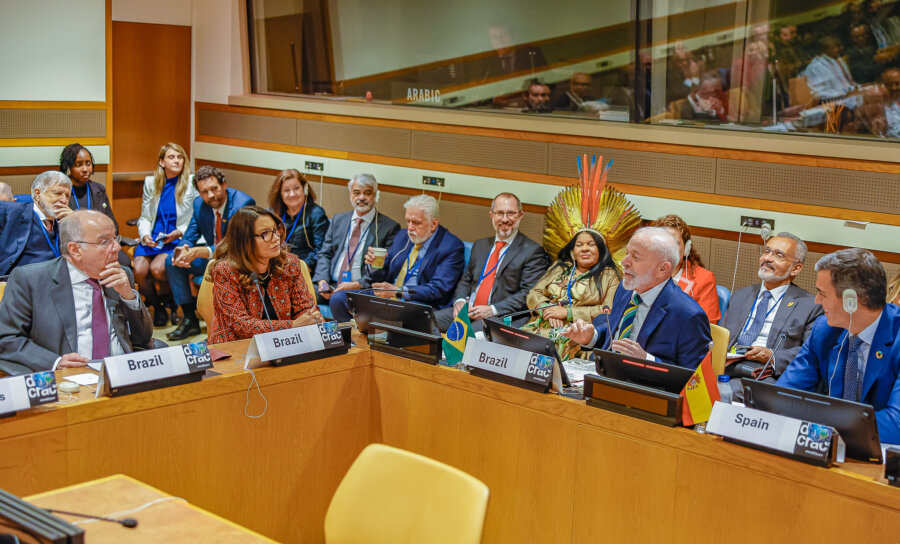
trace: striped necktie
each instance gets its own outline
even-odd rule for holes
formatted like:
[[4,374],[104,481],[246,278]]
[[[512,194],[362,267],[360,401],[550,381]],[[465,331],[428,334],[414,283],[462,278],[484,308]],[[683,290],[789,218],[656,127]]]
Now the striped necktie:
[[418,253],[423,244],[415,244],[408,257],[405,261],[399,273],[395,282],[395,286],[399,289],[403,287],[409,268],[414,268],[418,258]]
[[624,313],[619,328],[620,332],[619,339],[626,339],[630,337],[633,327],[638,307],[641,302],[641,298],[637,293],[633,293],[631,299],[631,303]]

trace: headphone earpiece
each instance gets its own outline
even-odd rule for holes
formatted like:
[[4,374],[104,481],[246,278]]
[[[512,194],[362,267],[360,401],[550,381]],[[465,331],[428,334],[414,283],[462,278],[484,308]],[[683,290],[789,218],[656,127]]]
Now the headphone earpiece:
[[380,190],[376,190],[375,196],[374,199],[376,204],[378,203],[380,196]]
[[858,309],[858,297],[857,292],[853,289],[845,289],[842,294],[842,302],[843,308],[847,313],[852,314]]
[[686,243],[685,242],[683,257],[687,259],[690,255],[692,247],[692,240],[688,239]]
[[307,182],[303,184],[303,191],[305,196],[308,196],[309,194],[309,183]]

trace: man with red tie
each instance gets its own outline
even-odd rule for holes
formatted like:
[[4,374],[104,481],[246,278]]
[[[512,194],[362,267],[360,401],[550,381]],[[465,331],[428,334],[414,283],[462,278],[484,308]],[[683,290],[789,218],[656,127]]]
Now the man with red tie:
[[[215,247],[224,237],[229,219],[242,207],[255,204],[255,200],[245,193],[232,188],[227,188],[225,175],[215,167],[203,166],[198,169],[193,178],[193,183],[200,196],[193,201],[193,215],[183,239],[183,245],[177,248],[166,260],[167,274],[175,303],[181,306],[184,318],[176,329],[166,335],[169,340],[183,340],[201,332],[199,320],[196,315],[196,299],[190,287],[190,276],[193,275],[195,283],[199,286],[209,260],[212,256]],[[198,245],[201,235],[205,241],[206,245]]]
[[[473,245],[469,261],[456,288],[453,307],[436,311],[436,318],[442,331],[448,328],[466,301],[469,303],[469,316],[476,331],[482,328],[481,319],[507,314],[527,309],[526,298],[529,291],[540,279],[548,267],[547,255],[541,246],[517,230],[523,215],[521,202],[517,196],[511,193],[500,193],[492,202],[490,214],[495,236],[477,240]],[[518,326],[527,321],[529,315],[523,315],[513,321]]]

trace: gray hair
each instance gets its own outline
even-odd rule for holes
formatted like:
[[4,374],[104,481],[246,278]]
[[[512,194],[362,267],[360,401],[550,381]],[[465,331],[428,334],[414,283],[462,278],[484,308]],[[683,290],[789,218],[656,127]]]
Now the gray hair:
[[0,182],[0,197],[4,197],[10,201],[14,200],[14,195],[10,186],[10,185],[4,182]]
[[429,221],[439,217],[439,208],[438,201],[432,196],[425,194],[420,194],[412,197],[404,203],[404,209],[415,208],[423,211]]
[[773,237],[786,238],[795,241],[797,245],[795,257],[802,264],[807,256],[808,250],[806,245],[804,241],[797,236],[787,231],[783,231],[778,233]]
[[508,192],[504,192],[495,196],[491,203],[491,211],[493,211],[496,200],[500,198],[510,198],[515,200],[517,207],[517,209],[520,213],[522,210],[522,205],[521,201],[518,196],[512,193]]
[[831,279],[837,294],[840,298],[846,289],[852,289],[857,292],[859,303],[866,308],[874,310],[882,309],[885,305],[887,286],[886,272],[881,262],[868,250],[857,248],[849,248],[836,251],[822,257],[815,265],[816,273],[825,270],[830,271]]
[[348,185],[348,191],[352,191],[354,183],[357,184],[364,188],[365,187],[370,187],[377,190],[378,186],[377,180],[375,178],[372,174],[365,173],[361,173],[354,176],[349,180]]
[[69,255],[68,247],[68,243],[73,242],[82,242],[84,235],[84,225],[92,218],[101,221],[111,221],[107,216],[102,213],[95,210],[76,210],[59,221],[58,226],[60,252],[64,255]]
[[638,229],[633,236],[633,238],[641,235],[647,238],[649,248],[661,256],[664,262],[669,262],[673,268],[677,265],[681,257],[678,242],[672,234],[665,227],[659,227],[649,226]]
[[72,184],[71,179],[64,173],[57,171],[47,171],[37,175],[32,184],[32,194],[36,189],[43,192],[48,188],[57,185],[62,185],[72,189]]

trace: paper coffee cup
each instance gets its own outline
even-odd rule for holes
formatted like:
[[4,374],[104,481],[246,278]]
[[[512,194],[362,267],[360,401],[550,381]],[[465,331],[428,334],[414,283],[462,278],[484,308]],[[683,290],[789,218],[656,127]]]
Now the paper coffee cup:
[[386,256],[389,251],[385,248],[373,248],[372,249],[374,256],[374,258],[370,268],[376,269],[380,269],[384,267]]

